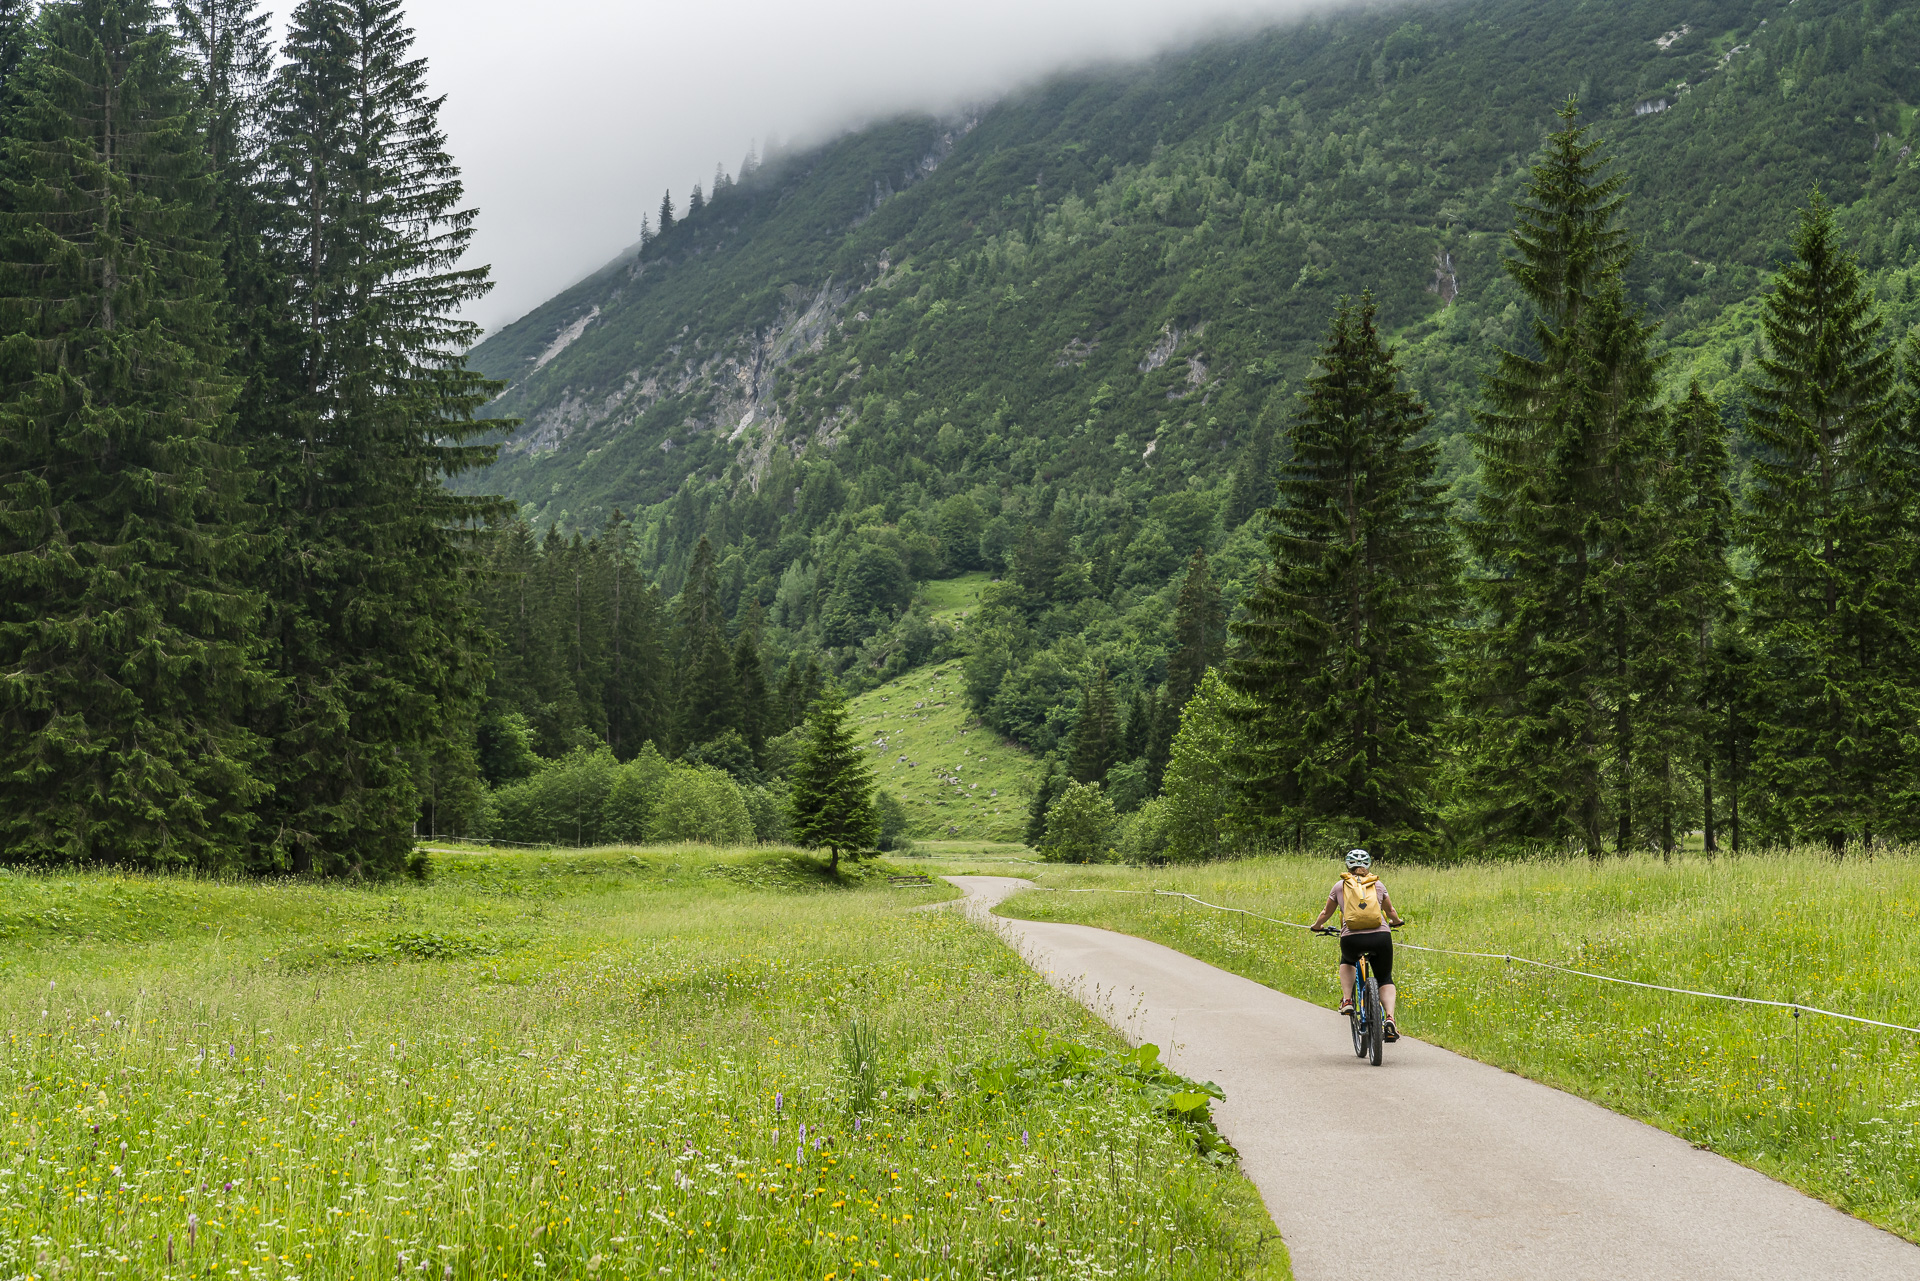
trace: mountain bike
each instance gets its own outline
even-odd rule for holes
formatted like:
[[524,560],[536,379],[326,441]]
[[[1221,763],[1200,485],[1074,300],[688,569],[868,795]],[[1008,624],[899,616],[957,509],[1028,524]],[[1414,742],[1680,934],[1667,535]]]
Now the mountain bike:
[[[1363,953],[1357,957],[1353,1008],[1349,1015],[1355,1055],[1376,1067],[1382,1065],[1384,1049],[1385,1013],[1378,983],[1372,971],[1369,957]],[[1337,940],[1340,936],[1338,929],[1326,927],[1316,931]]]

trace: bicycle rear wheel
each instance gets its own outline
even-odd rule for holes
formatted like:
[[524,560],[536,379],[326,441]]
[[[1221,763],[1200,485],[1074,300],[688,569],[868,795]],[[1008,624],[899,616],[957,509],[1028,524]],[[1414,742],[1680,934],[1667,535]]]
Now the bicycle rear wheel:
[[1370,973],[1365,983],[1367,1047],[1364,1056],[1368,1058],[1372,1066],[1380,1066],[1383,1060],[1384,1032],[1384,1012],[1377,981]]
[[1367,1018],[1368,1011],[1364,1001],[1369,975],[1363,959],[1361,965],[1356,967],[1356,978],[1353,1009],[1349,1016],[1356,1058],[1367,1057],[1369,1038]]

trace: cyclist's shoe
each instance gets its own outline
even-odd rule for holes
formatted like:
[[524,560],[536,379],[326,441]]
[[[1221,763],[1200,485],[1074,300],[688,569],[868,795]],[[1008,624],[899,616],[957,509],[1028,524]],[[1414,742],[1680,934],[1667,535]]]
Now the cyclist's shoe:
[[1347,999],[1342,1002],[1339,1008],[1338,1013],[1342,1015],[1353,1015],[1355,1007],[1353,1000]]
[[1385,1042],[1394,1042],[1400,1038],[1393,1020],[1389,1018],[1384,1021],[1383,1038]]

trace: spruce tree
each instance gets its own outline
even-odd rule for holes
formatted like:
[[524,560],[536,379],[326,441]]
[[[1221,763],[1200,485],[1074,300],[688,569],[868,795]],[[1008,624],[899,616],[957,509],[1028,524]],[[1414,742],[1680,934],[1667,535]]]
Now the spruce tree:
[[602,588],[607,616],[610,651],[605,664],[607,742],[618,759],[632,759],[645,743],[670,741],[669,698],[660,594],[636,568],[630,521],[616,510],[600,540],[605,555]]
[[260,215],[264,212],[259,185],[264,143],[267,93],[273,70],[268,27],[270,14],[259,11],[259,0],[173,0],[173,16],[180,44],[185,53],[206,156],[216,185],[217,227],[230,299],[237,293],[243,311],[263,302],[264,266],[259,260]]
[[1225,613],[1219,588],[1212,576],[1204,549],[1195,549],[1175,603],[1174,649],[1168,660],[1167,694],[1176,715],[1197,689],[1207,670],[1220,662],[1225,646]]
[[1045,840],[1048,814],[1054,802],[1071,780],[1063,776],[1054,761],[1049,760],[1045,772],[1039,780],[1029,808],[1028,820],[1023,833],[1023,840],[1029,846],[1037,849]]
[[675,224],[675,220],[671,195],[669,191],[664,194],[659,208],[656,235],[663,235],[671,231]]
[[410,853],[420,793],[409,761],[457,729],[480,694],[485,664],[468,580],[472,562],[468,530],[500,512],[495,503],[452,494],[444,481],[493,460],[495,448],[467,442],[498,427],[473,415],[499,388],[467,370],[462,358],[480,332],[458,312],[489,289],[486,268],[458,268],[474,219],[446,142],[397,0],[303,0],[292,12],[281,64],[269,92],[264,187],[272,195],[266,255],[282,321],[261,355],[262,397],[247,421],[249,440],[266,475],[274,663],[288,692],[263,727],[273,738],[273,798],[265,813],[277,864],[295,869],[382,877],[400,869]]
[[1070,776],[1079,783],[1099,783],[1118,760],[1121,744],[1120,727],[1107,668],[1103,665],[1083,690],[1082,704],[1069,751],[1067,770]]
[[0,118],[17,103],[15,77],[28,51],[31,41],[32,0],[0,0]]
[[1735,623],[1728,556],[1731,530],[1727,436],[1719,408],[1695,382],[1685,399],[1661,417],[1665,440],[1651,478],[1645,510],[1636,523],[1632,562],[1635,602],[1629,616],[1633,644],[1626,702],[1638,709],[1632,798],[1622,811],[1633,815],[1642,839],[1671,855],[1696,813],[1702,815],[1709,852],[1714,848],[1714,699],[1716,656]]
[[758,608],[756,603],[753,616],[741,629],[732,654],[732,726],[749,746],[756,768],[765,763],[770,714],[770,702],[760,648]]
[[38,45],[7,82],[15,98],[0,168],[7,213],[0,232],[0,662],[0,847],[9,861],[107,861],[142,867],[231,868],[242,864],[262,786],[255,769],[260,747],[243,717],[266,693],[253,637],[261,602],[244,584],[249,565],[242,459],[228,442],[230,400],[211,195],[181,65],[161,16],[147,0],[67,0],[42,14]]
[[836,871],[843,852],[854,858],[872,849],[879,837],[879,821],[873,800],[874,780],[856,729],[850,724],[846,700],[837,687],[829,685],[814,703],[807,719],[806,737],[791,775],[790,808],[793,838],[804,847],[830,849],[830,870]]
[[1247,702],[1237,714],[1244,730],[1243,771],[1250,790],[1248,812],[1262,816],[1273,837],[1297,823],[1344,825],[1362,842],[1417,847],[1431,840],[1437,806],[1431,779],[1441,715],[1442,647],[1455,596],[1457,568],[1440,485],[1431,480],[1437,446],[1418,443],[1430,415],[1415,395],[1401,387],[1391,351],[1379,340],[1371,298],[1340,308],[1291,428],[1291,460],[1281,468],[1269,542],[1273,567],[1249,601],[1231,682]]
[[680,704],[677,744],[681,748],[697,746],[716,738],[734,722],[733,666],[725,630],[726,620],[716,583],[712,543],[703,535],[696,547],[686,581],[675,605],[679,671],[678,692]]
[[1251,437],[1242,449],[1234,469],[1225,514],[1226,526],[1230,532],[1272,504],[1274,492],[1274,447],[1288,398],[1283,388],[1272,393],[1255,423]]
[[1482,624],[1460,651],[1461,690],[1470,714],[1461,741],[1483,836],[1497,846],[1522,842],[1571,843],[1597,858],[1602,852],[1609,768],[1624,805],[1631,776],[1632,534],[1657,436],[1648,327],[1626,303],[1618,277],[1631,248],[1616,220],[1624,197],[1570,101],[1541,161],[1530,172],[1505,266],[1533,308],[1532,353],[1503,351],[1484,384],[1474,441],[1483,472],[1477,512],[1462,531],[1484,572],[1472,585]]
[[1793,235],[1794,261],[1782,270],[1763,308],[1766,348],[1754,363],[1748,429],[1757,446],[1746,494],[1745,535],[1753,566],[1746,583],[1761,708],[1753,746],[1755,783],[1769,798],[1771,835],[1821,841],[1837,852],[1847,843],[1908,826],[1891,794],[1909,790],[1919,749],[1912,729],[1920,699],[1911,640],[1916,589],[1910,576],[1913,511],[1897,449],[1894,352],[1880,341],[1881,320],[1859,266],[1839,245],[1831,207],[1817,192]]

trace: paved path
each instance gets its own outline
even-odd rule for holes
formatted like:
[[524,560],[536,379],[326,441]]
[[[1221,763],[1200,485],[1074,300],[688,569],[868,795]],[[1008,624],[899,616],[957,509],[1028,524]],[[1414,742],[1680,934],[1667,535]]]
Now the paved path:
[[[1394,1275],[1416,1281],[1823,1281],[1920,1281],[1920,1248],[1681,1139],[1550,1088],[1403,1036],[1378,1070],[1355,1058],[1342,1017],[1148,941],[1090,927],[989,917],[988,907],[1030,883],[1015,877],[947,877],[967,894],[960,906],[997,927],[1049,981],[1074,993],[1133,1040],[1156,1042],[1179,1072],[1222,1085],[1228,1097],[1214,1111],[1282,1231],[1299,1281]],[[1357,1107],[1375,1135],[1361,1153],[1343,1155],[1333,1136]],[[1372,1240],[1355,1240],[1353,1210],[1367,1209]]]

